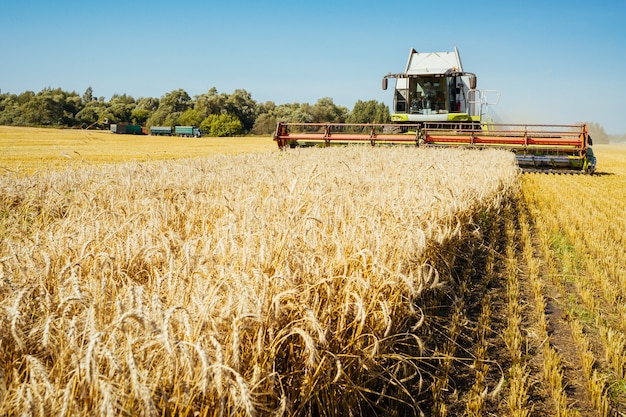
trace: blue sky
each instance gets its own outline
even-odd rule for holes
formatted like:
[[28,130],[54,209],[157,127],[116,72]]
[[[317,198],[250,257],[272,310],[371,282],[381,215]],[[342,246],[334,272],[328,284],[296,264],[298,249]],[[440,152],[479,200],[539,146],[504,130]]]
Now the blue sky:
[[66,0],[0,0],[0,91],[14,93],[58,87],[81,94],[91,85],[95,95],[108,99],[115,93],[141,97],[159,97],[180,87],[193,96],[215,87],[222,94],[245,88],[257,102],[273,101],[277,104],[296,102],[314,104],[319,98],[332,97],[335,103],[351,109],[357,100],[378,100],[391,106],[391,90],[381,91],[381,79],[385,74],[403,72],[411,47],[421,52],[460,50],[465,70],[478,74],[478,88],[500,91],[500,103],[489,108],[496,120],[507,123],[558,123],[597,122],[611,134],[626,134],[626,87],[621,75],[626,63],[626,3],[621,0],[495,1],[414,1],[397,2],[336,0],[300,1],[269,0],[221,1],[180,0],[176,1],[112,0],[105,2]]

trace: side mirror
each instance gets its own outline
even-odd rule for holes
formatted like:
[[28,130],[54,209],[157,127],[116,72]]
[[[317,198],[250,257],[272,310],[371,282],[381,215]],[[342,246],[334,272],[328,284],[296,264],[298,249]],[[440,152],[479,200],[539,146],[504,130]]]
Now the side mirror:
[[383,78],[382,83],[382,88],[383,90],[387,90],[388,86],[388,80],[387,78]]
[[475,75],[471,75],[470,78],[470,89],[475,90],[476,88],[477,83],[477,79]]

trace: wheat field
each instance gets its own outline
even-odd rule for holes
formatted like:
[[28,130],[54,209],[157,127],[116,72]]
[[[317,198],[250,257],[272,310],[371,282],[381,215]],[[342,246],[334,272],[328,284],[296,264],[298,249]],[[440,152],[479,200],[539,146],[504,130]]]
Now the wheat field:
[[[82,158],[58,158],[60,147],[79,149],[73,131],[36,148],[37,134],[14,130],[9,136],[26,135],[23,148],[14,142],[13,156],[4,156],[0,181],[0,374],[0,415],[257,416],[494,416],[626,416],[626,297],[625,220],[626,149],[622,146],[596,146],[598,175],[520,174],[511,153],[492,150],[362,147],[277,151],[270,140],[239,141],[235,148],[211,148],[214,143],[189,142],[191,149],[176,151],[185,143],[176,138],[134,146],[107,132],[108,153],[92,143],[83,143]],[[148,147],[170,149],[161,156],[137,157]]]
[[440,305],[459,299],[474,277],[472,253],[478,257],[492,217],[504,208],[517,186],[519,174],[512,154],[485,150],[478,161],[470,150],[356,148],[316,149],[84,167],[25,176],[0,176],[0,323],[5,330],[0,336],[0,413],[4,415],[212,415],[416,415],[445,403],[432,395],[434,384],[449,384],[442,364],[454,356],[457,343],[447,343],[442,335],[461,327],[461,316],[449,321]]
[[198,139],[161,136],[127,135],[113,134],[108,131],[73,129],[29,128],[9,126],[0,126],[0,173],[16,173],[22,175],[27,175],[52,169],[65,169],[70,168],[81,169],[86,166],[110,163],[135,161],[139,162],[208,156],[216,154],[233,154],[274,150],[276,146],[269,137],[206,137]]

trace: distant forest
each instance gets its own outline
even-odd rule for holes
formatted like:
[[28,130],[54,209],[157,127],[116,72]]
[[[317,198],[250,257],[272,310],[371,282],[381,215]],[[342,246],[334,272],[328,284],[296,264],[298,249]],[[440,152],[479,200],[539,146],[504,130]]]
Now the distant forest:
[[137,99],[125,94],[112,96],[108,102],[102,97],[95,97],[90,86],[82,95],[60,89],[46,88],[37,93],[29,91],[19,94],[0,93],[0,125],[74,127],[86,129],[108,129],[109,124],[124,123],[146,126],[162,126],[191,125],[199,127],[209,136],[230,136],[250,134],[264,135],[273,133],[278,121],[297,122],[320,122],[385,123],[390,121],[389,108],[383,103],[372,101],[358,101],[352,110],[336,105],[331,98],[321,98],[315,104],[295,103],[277,105],[273,102],[258,103],[247,90],[235,90],[232,94],[218,93],[217,88],[212,88],[206,93],[191,97],[182,89],[172,91],[159,98],[150,97]]
[[[192,97],[182,89],[174,90],[159,98],[135,98],[125,94],[114,94],[108,102],[104,97],[96,97],[90,87],[81,95],[59,89],[45,88],[39,92],[27,91],[20,94],[0,93],[0,125],[29,126],[47,126],[92,129],[108,129],[109,124],[124,123],[146,126],[162,126],[191,125],[200,127],[208,136],[231,136],[251,134],[264,135],[274,133],[277,121],[296,122],[390,123],[390,109],[383,103],[373,100],[356,102],[352,110],[335,104],[332,98],[321,98],[315,104],[303,103],[276,104],[270,101],[262,103],[256,102],[246,90],[235,90],[232,94],[219,93],[214,86],[206,93]],[[594,143],[626,142],[626,136],[610,136],[599,123],[587,122]]]

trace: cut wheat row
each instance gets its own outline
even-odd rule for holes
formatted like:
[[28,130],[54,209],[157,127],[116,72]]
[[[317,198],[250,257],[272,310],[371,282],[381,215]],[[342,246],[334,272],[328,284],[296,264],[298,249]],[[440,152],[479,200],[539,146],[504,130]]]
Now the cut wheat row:
[[[534,212],[537,231],[552,272],[551,276],[554,283],[560,290],[571,329],[574,344],[577,348],[591,401],[600,415],[610,415],[624,412],[623,376],[626,354],[624,339],[624,306],[620,301],[624,296],[625,264],[623,246],[623,229],[617,226],[624,219],[615,213],[623,212],[624,200],[618,197],[623,191],[623,179],[626,174],[621,164],[611,166],[611,175],[574,180],[565,176],[548,184],[543,177],[532,176],[524,178],[527,204]],[[568,204],[569,196],[580,194],[575,204]]]

